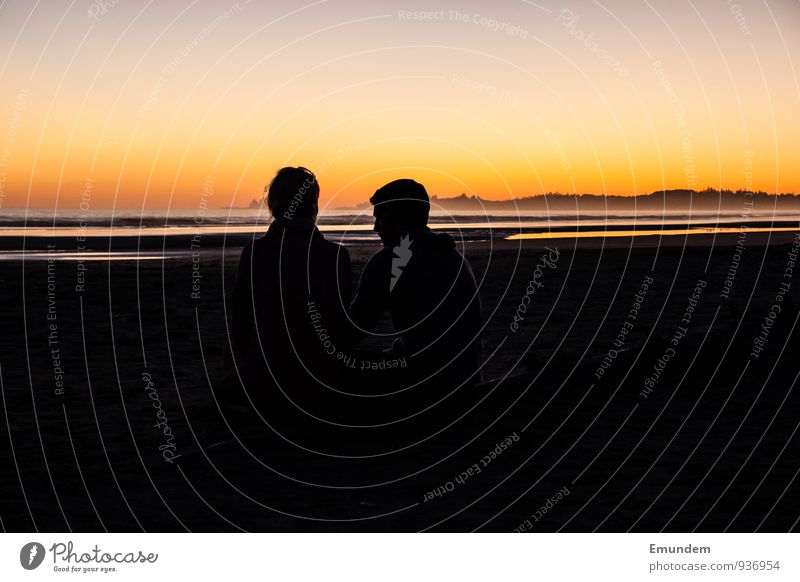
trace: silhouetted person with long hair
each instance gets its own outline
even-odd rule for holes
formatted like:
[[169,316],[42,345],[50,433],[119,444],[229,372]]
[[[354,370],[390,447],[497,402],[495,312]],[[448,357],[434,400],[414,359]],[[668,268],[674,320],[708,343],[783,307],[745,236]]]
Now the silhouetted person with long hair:
[[430,201],[424,186],[411,179],[401,179],[389,183],[377,190],[370,200],[374,206],[375,228],[385,248],[373,255],[364,268],[350,311],[353,324],[358,328],[357,338],[362,338],[374,331],[382,313],[388,312],[397,335],[390,358],[402,358],[405,366],[397,371],[406,387],[418,384],[406,397],[406,401],[419,399],[420,403],[439,393],[455,390],[459,385],[476,383],[480,380],[482,324],[477,286],[469,263],[455,247],[454,239],[446,234],[436,234],[428,228]]
[[347,322],[346,308],[351,298],[349,255],[343,247],[326,240],[316,227],[320,189],[314,174],[305,168],[286,167],[279,171],[268,187],[267,204],[273,219],[265,235],[246,245],[242,252],[233,292],[231,342],[236,380],[228,401],[248,408],[253,403],[261,410],[270,411],[275,415],[298,412],[297,405],[317,415],[329,390],[326,386],[337,383],[337,359],[331,349]]

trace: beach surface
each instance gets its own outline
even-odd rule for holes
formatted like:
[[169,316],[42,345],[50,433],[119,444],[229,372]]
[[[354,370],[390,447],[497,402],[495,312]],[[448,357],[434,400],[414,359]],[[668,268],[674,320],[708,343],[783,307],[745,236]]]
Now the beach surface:
[[[797,299],[800,282],[796,232],[677,236],[471,240],[462,246],[479,282],[485,326],[485,384],[452,394],[429,424],[415,423],[413,432],[331,427],[318,420],[278,430],[269,419],[223,419],[216,406],[230,314],[229,298],[243,238],[205,239],[194,255],[186,252],[188,238],[146,248],[152,256],[122,260],[62,258],[30,260],[3,261],[0,276],[4,299],[0,359],[2,385],[0,518],[6,531],[421,531],[797,531],[800,493]],[[350,245],[354,282],[375,245]],[[131,250],[116,239],[96,247]]]

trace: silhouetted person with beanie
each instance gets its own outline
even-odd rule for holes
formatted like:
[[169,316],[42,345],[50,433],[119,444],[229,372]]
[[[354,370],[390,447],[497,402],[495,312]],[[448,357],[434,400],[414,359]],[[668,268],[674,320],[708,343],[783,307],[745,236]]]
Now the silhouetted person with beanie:
[[[357,329],[356,338],[361,339],[372,333],[382,314],[388,312],[397,335],[390,358],[404,358],[406,365],[393,377],[401,377],[406,387],[416,385],[412,399],[419,397],[419,403],[429,400],[433,392],[442,393],[456,389],[459,385],[472,384],[480,381],[482,320],[477,286],[469,263],[455,247],[454,241],[448,234],[435,234],[427,226],[430,207],[429,198],[424,186],[411,179],[401,179],[389,183],[377,190],[370,200],[374,207],[375,227],[385,247],[373,256],[364,268],[350,311],[352,322]],[[381,383],[380,377],[374,374],[372,382]]]

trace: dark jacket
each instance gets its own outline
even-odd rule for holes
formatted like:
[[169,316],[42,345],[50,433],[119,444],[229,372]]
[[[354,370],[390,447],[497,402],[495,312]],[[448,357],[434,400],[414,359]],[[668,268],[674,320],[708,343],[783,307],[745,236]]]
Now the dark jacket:
[[254,399],[270,399],[275,397],[275,389],[292,399],[313,400],[315,391],[324,390],[324,384],[336,383],[337,353],[347,319],[346,307],[351,299],[350,264],[348,252],[344,247],[327,241],[315,227],[291,224],[278,220],[272,223],[265,236],[250,243],[243,249],[233,292],[232,309],[232,343],[234,359],[243,385]]
[[382,313],[388,311],[400,341],[395,343],[398,354],[406,356],[409,369],[414,369],[410,382],[423,381],[433,374],[435,380],[445,380],[449,383],[464,381],[477,382],[482,357],[480,301],[476,284],[469,262],[456,249],[453,239],[448,234],[436,234],[425,228],[394,244],[386,246],[372,257],[364,268],[350,311],[353,323],[361,329],[361,338],[373,331]]

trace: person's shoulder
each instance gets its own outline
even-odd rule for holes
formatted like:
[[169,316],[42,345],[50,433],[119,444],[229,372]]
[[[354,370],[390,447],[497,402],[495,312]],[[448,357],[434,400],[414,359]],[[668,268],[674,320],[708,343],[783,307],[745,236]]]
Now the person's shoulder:
[[392,248],[387,246],[384,246],[378,251],[372,254],[369,258],[367,262],[367,266],[373,265],[373,267],[381,265],[391,260],[394,255]]
[[264,234],[254,237],[245,244],[243,248],[243,256],[246,254],[258,254],[263,252],[271,246],[272,242],[268,232]]
[[388,274],[390,267],[393,254],[390,247],[383,247],[382,249],[372,254],[367,260],[362,269],[362,279],[370,279]]
[[328,254],[340,256],[345,256],[349,258],[349,252],[345,246],[331,241],[321,235],[315,238],[315,242],[318,246],[319,249]]
[[242,246],[240,257],[244,258],[251,255],[253,251],[255,244],[256,240],[251,240],[253,241],[249,241]]

